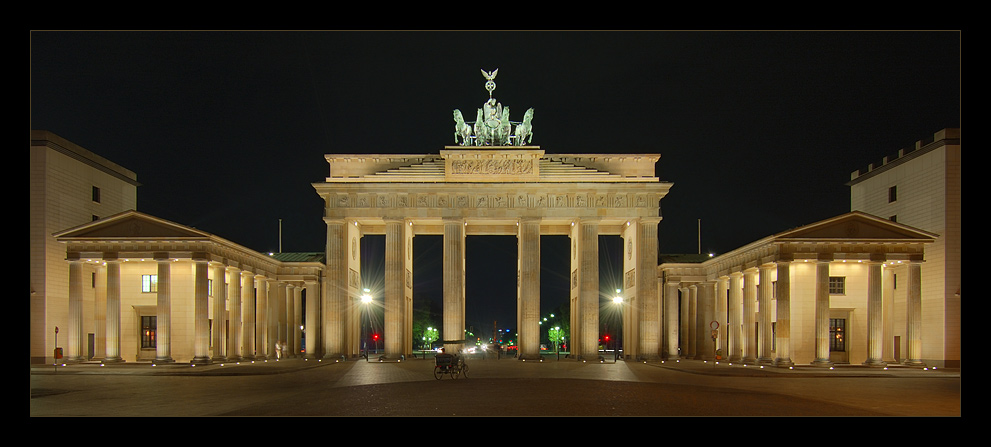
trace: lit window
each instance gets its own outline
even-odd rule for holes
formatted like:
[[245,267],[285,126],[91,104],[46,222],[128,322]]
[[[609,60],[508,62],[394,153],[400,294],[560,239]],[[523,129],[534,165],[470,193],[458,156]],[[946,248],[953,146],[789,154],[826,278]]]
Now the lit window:
[[829,277],[829,281],[828,288],[830,294],[845,294],[845,277]]
[[157,275],[142,275],[142,292],[147,293],[152,293],[157,292]]
[[830,337],[829,348],[831,352],[841,352],[845,351],[845,319],[830,319]]
[[151,349],[156,348],[157,316],[141,316],[141,349]]

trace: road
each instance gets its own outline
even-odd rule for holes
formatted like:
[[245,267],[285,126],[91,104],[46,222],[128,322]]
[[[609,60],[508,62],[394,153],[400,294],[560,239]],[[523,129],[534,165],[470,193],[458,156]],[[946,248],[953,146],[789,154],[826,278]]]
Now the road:
[[291,359],[279,362],[212,365],[207,366],[130,364],[101,366],[94,364],[76,365],[55,369],[50,366],[31,368],[30,416],[108,417],[311,416],[803,416],[962,416],[960,370],[952,371],[899,367],[887,371],[866,367],[782,369],[685,361],[677,363],[583,363],[571,360],[524,362],[513,359],[471,359],[469,377],[434,379],[431,360],[411,360],[404,362],[320,362]]

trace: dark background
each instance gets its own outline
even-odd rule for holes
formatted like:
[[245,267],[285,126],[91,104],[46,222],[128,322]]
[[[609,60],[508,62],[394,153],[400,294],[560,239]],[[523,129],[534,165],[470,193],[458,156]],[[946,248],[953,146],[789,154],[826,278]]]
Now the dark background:
[[[30,128],[51,131],[138,174],[138,210],[212,233],[261,252],[278,251],[281,236],[282,252],[325,250],[322,202],[311,185],[328,176],[327,153],[434,153],[454,143],[452,109],[476,110],[488,97],[480,70],[499,70],[494,97],[511,110],[514,121],[533,106],[534,143],[549,153],[660,153],[655,175],[675,185],[662,201],[658,243],[661,253],[722,253],[769,235],[849,211],[849,174],[947,128],[961,126],[961,33],[957,31],[773,32],[72,32],[30,32]],[[515,324],[516,251],[514,238],[468,237],[468,325]],[[546,313],[567,300],[567,242],[543,237],[542,305]],[[440,238],[416,237],[415,301],[440,297]],[[610,253],[619,254],[621,244],[604,238],[603,291],[620,280],[621,267],[611,268]],[[366,281],[374,277],[382,250],[366,237]]]

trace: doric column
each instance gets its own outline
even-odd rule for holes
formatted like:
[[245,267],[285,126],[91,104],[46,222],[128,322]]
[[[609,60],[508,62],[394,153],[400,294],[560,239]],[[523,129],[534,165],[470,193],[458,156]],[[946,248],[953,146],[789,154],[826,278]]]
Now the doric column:
[[107,267],[107,303],[106,326],[106,356],[103,362],[123,362],[120,352],[121,316],[120,293],[120,261],[115,258],[111,259],[106,259]]
[[757,361],[756,317],[757,273],[756,269],[746,269],[744,273],[743,310],[742,347],[744,357],[742,361],[746,363],[753,363]]
[[699,288],[698,284],[689,285],[688,311],[687,315],[688,325],[688,353],[687,357],[691,359],[699,359],[699,339],[700,333],[699,329],[698,308],[698,304]]
[[759,332],[758,355],[758,363],[765,364],[769,364],[773,362],[772,354],[773,338],[772,321],[773,281],[770,279],[776,264],[764,264],[759,266],[759,293],[758,312],[759,319],[757,327]]
[[707,281],[699,285],[697,305],[698,331],[699,332],[697,350],[697,357],[704,360],[715,360],[715,342],[712,336],[711,322],[715,321],[715,296],[716,286],[715,282]]
[[[442,340],[460,340],[464,338],[465,320],[464,308],[465,304],[465,265],[464,256],[465,233],[464,222],[459,219],[444,219],[443,253],[443,317]],[[462,347],[457,344],[445,344],[446,351],[451,352]]]
[[873,255],[867,265],[868,271],[867,316],[868,322],[867,359],[863,365],[877,367],[887,366],[882,359],[883,349],[883,319],[882,306],[883,284],[883,255],[879,258]]
[[383,339],[385,354],[388,358],[399,358],[403,353],[402,345],[403,337],[401,328],[404,317],[401,312],[405,289],[404,263],[405,259],[404,221],[396,218],[385,219],[385,252],[384,315],[384,330]]
[[254,272],[243,271],[240,278],[241,284],[241,300],[243,308],[242,338],[243,352],[240,353],[243,359],[250,360],[255,358],[255,349],[256,315],[255,304],[254,281]]
[[194,255],[193,259],[194,265],[194,357],[191,363],[198,364],[210,363],[209,295],[209,283],[208,262],[204,255]]
[[284,346],[287,341],[286,324],[286,292],[287,284],[280,281],[273,281],[269,301],[270,314],[269,329],[270,338],[269,343],[270,352],[274,353],[275,359],[280,359],[284,356],[285,352]]
[[316,359],[320,357],[321,350],[318,344],[320,329],[321,302],[320,298],[321,294],[318,281],[308,280],[305,283],[306,296],[305,301],[306,311],[305,320],[305,357],[311,359]]
[[907,312],[907,326],[906,330],[907,342],[907,355],[905,363],[909,365],[923,365],[922,356],[922,304],[921,281],[921,261],[911,260],[908,266],[908,275],[907,284],[908,288],[906,304]]
[[742,310],[743,276],[742,272],[732,272],[730,275],[730,280],[728,292],[728,322],[726,330],[727,334],[727,354],[729,362],[737,362],[742,361],[743,357],[742,350]]
[[[360,327],[360,321],[355,322],[358,318],[346,318],[350,310],[356,315],[360,315],[360,308],[357,304],[349,307],[348,262],[348,253],[346,240],[348,232],[347,222],[342,220],[326,220],[327,229],[326,250],[326,274],[327,288],[321,296],[322,300],[323,324],[322,328],[323,346],[324,350],[322,353],[325,358],[340,358],[350,352],[346,347],[348,342],[356,342],[349,337],[361,337],[356,331],[345,338],[345,324],[351,322],[355,328]],[[357,346],[357,342],[352,345]]]
[[83,323],[83,262],[77,259],[74,259],[69,261],[69,303],[68,325],[66,333],[67,337],[67,348],[64,356],[66,361],[73,362],[82,361],[86,360],[83,347],[84,334]]
[[295,285],[287,282],[284,287],[284,291],[283,306],[282,310],[283,314],[281,318],[284,322],[284,326],[280,330],[282,335],[283,347],[283,356],[288,358],[293,357],[295,348],[294,331],[294,316],[295,312],[294,305],[294,299]]
[[156,363],[165,363],[172,362],[171,351],[171,269],[172,261],[168,258],[167,254],[156,254],[155,259],[157,263],[157,295],[156,336]]
[[636,298],[639,305],[638,337],[637,344],[639,358],[646,359],[655,359],[659,357],[661,348],[661,306],[659,299],[657,272],[658,247],[657,228],[660,218],[642,218],[637,221],[637,270],[636,279],[637,287]]
[[726,360],[728,353],[727,349],[728,331],[728,323],[727,295],[729,284],[729,276],[722,276],[717,279],[715,303],[715,319],[718,323],[718,339],[716,343],[716,349],[722,351],[722,358]]
[[296,319],[296,290],[297,288],[295,284],[286,284],[286,314],[285,318],[286,320],[285,357],[295,357],[298,351],[298,347],[296,335],[299,331],[299,323]]
[[680,308],[679,312],[679,328],[678,353],[680,358],[691,358],[689,349],[690,327],[690,291],[689,286],[683,284],[680,288],[679,304]]
[[521,359],[540,359],[540,327],[539,323],[540,313],[540,221],[536,219],[521,219],[518,223],[518,271],[519,283],[518,287],[519,331],[519,354]]
[[212,336],[213,354],[211,360],[221,362],[226,360],[226,317],[227,313],[226,306],[226,280],[225,267],[223,264],[216,263],[212,264],[213,274],[213,291]]
[[830,309],[828,284],[829,282],[829,265],[832,258],[821,255],[816,263],[815,306],[815,358],[812,363],[814,366],[831,366],[832,363],[829,358],[829,309]]
[[302,329],[301,327],[303,323],[302,318],[302,286],[297,284],[293,288],[292,300],[293,306],[292,319],[292,323],[289,329],[292,331],[292,343],[291,345],[293,349],[291,353],[292,357],[301,357],[302,341]]
[[789,367],[794,365],[790,357],[791,338],[790,337],[790,293],[791,289],[790,284],[790,269],[791,259],[783,257],[776,261],[777,269],[776,292],[776,354],[775,365],[781,367]]
[[227,271],[229,278],[228,292],[229,312],[227,360],[232,361],[239,361],[241,358],[242,325],[241,316],[241,278],[240,269],[233,267],[228,267]]
[[269,344],[268,341],[270,337],[269,330],[270,311],[269,310],[269,282],[268,278],[262,275],[256,275],[254,279],[256,283],[256,320],[255,324],[256,338],[256,345],[255,360],[266,360],[271,352],[268,348]]
[[667,344],[667,354],[666,359],[671,360],[676,360],[680,358],[678,348],[679,331],[678,294],[678,283],[666,283],[665,288],[665,298],[664,321]]
[[582,220],[578,222],[579,228],[578,254],[579,260],[579,295],[580,319],[577,323],[581,325],[581,356],[588,360],[598,359],[599,318],[599,293],[598,238],[599,222],[595,220]]

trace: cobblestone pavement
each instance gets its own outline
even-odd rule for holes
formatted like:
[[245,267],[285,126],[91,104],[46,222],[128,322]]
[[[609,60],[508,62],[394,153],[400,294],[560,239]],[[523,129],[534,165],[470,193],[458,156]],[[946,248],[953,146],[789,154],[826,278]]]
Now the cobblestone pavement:
[[699,361],[635,363],[631,362],[583,362],[552,358],[542,362],[525,362],[513,359],[470,359],[468,377],[434,379],[432,359],[400,362],[355,361],[341,362],[294,359],[264,362],[215,363],[210,365],[127,363],[102,366],[95,362],[55,368],[50,365],[30,368],[30,416],[924,416],[961,417],[961,371],[892,366],[886,370],[859,366],[839,366],[832,369],[804,366],[791,369],[707,363]]

